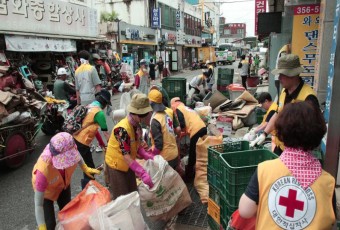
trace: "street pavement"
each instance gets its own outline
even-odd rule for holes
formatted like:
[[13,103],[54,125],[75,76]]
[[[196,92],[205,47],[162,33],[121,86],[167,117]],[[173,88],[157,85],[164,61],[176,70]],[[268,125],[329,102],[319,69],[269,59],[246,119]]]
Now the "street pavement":
[[[15,170],[5,171],[7,170],[0,169],[0,182],[1,186],[0,191],[0,230],[11,230],[15,229],[22,230],[26,230],[36,229],[36,224],[34,210],[34,194],[32,189],[31,178],[32,169],[38,158],[49,141],[51,137],[47,136],[40,132],[36,138],[36,149],[31,155],[27,157],[25,164],[21,167]],[[78,167],[74,174],[71,185],[72,191],[72,197],[76,196],[81,191],[80,180],[82,177],[82,172]],[[171,77],[182,77],[187,79],[187,85],[194,76],[201,74],[201,70],[197,70],[193,71],[189,70],[184,70]],[[93,157],[96,165],[100,165],[103,161],[103,152],[98,153],[94,152]],[[119,106],[120,98],[121,94],[115,94],[112,98],[113,109],[117,109]],[[201,228],[177,224],[174,229],[188,229],[197,230]],[[111,117],[107,117],[107,121],[109,129],[112,130],[113,124]],[[238,83],[241,82],[237,70],[233,81]],[[103,176],[101,175],[96,179],[103,183]],[[235,62],[233,66],[228,66],[228,68],[236,67]],[[159,83],[159,78],[155,81]]]

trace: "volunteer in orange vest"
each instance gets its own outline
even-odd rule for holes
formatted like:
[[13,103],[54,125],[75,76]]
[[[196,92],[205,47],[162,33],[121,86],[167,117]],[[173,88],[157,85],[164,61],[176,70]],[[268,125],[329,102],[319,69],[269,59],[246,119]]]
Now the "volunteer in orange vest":
[[[96,94],[96,100],[87,106],[88,108],[87,114],[83,120],[82,124],[82,128],[77,132],[73,134],[74,139],[80,153],[86,164],[90,167],[95,168],[94,162],[92,156],[91,149],[90,145],[94,139],[100,126],[102,132],[108,142],[110,136],[108,132],[108,129],[106,121],[106,117],[104,111],[103,111],[107,105],[111,105],[111,94],[106,89],[102,89],[99,93]],[[81,185],[83,189],[91,179],[88,175],[84,174],[84,178],[81,181]]]
[[183,104],[178,97],[176,97],[171,99],[171,106],[173,110],[179,121],[181,129],[188,133],[190,138],[190,144],[189,157],[188,164],[185,169],[185,176],[184,181],[189,182],[194,179],[195,173],[194,167],[196,163],[196,144],[199,138],[207,134],[207,129],[205,124],[200,117],[195,111],[188,107]]
[[151,177],[141,165],[136,161],[137,151],[143,140],[142,133],[142,129],[140,123],[149,115],[152,110],[149,104],[148,97],[144,94],[134,94],[129,105],[128,105],[127,110],[129,114],[114,127],[108,143],[107,151],[105,157],[105,162],[107,166],[108,172],[111,195],[113,200],[117,198],[118,196],[127,194],[137,190],[136,175],[147,185],[151,188],[153,187],[153,183]]
[[138,154],[145,159],[152,159],[156,155],[161,155],[167,162],[168,160],[169,165],[175,169],[178,163],[178,151],[173,123],[173,114],[168,114],[168,111],[166,111],[166,107],[162,104],[162,96],[161,92],[156,89],[154,89],[149,92],[149,95],[148,95],[151,107],[153,110],[153,112],[150,123],[151,137],[152,146],[149,151],[141,146],[138,149]]
[[284,143],[285,147],[284,151],[278,159],[265,161],[259,164],[246,189],[239,202],[239,213],[242,218],[248,218],[256,216],[256,229],[332,229],[332,225],[335,223],[335,199],[334,195],[335,183],[335,178],[321,168],[322,167],[318,159],[314,156],[312,151],[320,145],[321,141],[327,130],[325,122],[320,110],[307,101],[287,104],[280,113],[275,124],[278,138]]
[[69,202],[71,201],[71,190],[70,186],[71,182],[71,178],[77,166],[80,166],[84,173],[86,173],[89,177],[93,178],[92,174],[100,174],[99,170],[88,167],[84,162],[71,135],[65,132],[61,132],[52,137],[49,144],[45,148],[34,167],[32,173],[32,183],[35,194],[34,198],[35,208],[35,215],[39,230],[54,230],[56,226],[54,207],[54,202],[57,201],[60,210]]
[[[267,92],[262,92],[258,98],[258,102],[265,111],[266,109],[266,113],[263,118],[262,123],[258,126],[250,130],[250,132],[244,136],[244,140],[253,141],[255,138],[257,133],[259,133],[266,128],[267,125],[273,115],[277,112],[278,108],[277,103],[273,102],[272,99],[271,95]],[[271,133],[274,134],[274,132]]]
[[[273,75],[279,74],[279,79],[283,89],[279,98],[278,113],[275,113],[272,117],[261,135],[256,138],[250,145],[251,146],[259,145],[263,143],[267,135],[273,131],[275,127],[274,126],[277,119],[277,115],[282,109],[285,106],[289,103],[294,103],[298,101],[310,101],[315,107],[319,108],[318,100],[314,91],[310,86],[304,83],[303,79],[299,75],[305,70],[301,66],[299,56],[292,54],[287,54],[281,57],[278,62],[278,67],[272,71]],[[276,137],[275,142],[276,148],[275,146],[274,152],[278,155],[280,155],[284,149],[284,144],[277,139]]]

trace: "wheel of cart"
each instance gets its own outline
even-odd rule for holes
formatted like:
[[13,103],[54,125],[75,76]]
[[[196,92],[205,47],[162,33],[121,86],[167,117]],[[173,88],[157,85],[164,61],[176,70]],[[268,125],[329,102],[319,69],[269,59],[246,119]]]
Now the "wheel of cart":
[[31,123],[8,126],[0,128],[0,163],[6,167],[14,169],[20,167],[25,161],[27,154],[32,152],[34,149],[34,139],[38,131],[38,125],[32,121]]

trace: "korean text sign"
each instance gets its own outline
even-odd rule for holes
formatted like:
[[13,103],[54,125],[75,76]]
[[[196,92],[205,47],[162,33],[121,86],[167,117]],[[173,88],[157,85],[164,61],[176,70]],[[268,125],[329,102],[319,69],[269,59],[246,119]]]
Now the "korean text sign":
[[97,37],[98,33],[97,14],[96,10],[90,8],[83,5],[74,4],[63,1],[49,0],[0,0],[0,29],[4,31],[49,34],[89,37]]
[[320,16],[319,18],[320,10],[320,4],[313,4],[311,5],[303,5],[295,6],[294,9],[293,30],[292,37],[292,53],[298,55],[303,68],[306,70],[300,75],[305,81],[309,85],[313,86],[313,83],[315,71],[315,64],[317,52],[318,39],[319,33],[319,28]]
[[255,0],[255,35],[257,35],[258,19],[258,14],[261,13],[265,13],[266,11],[266,4],[267,4],[266,0]]
[[151,27],[154,28],[161,28],[161,9],[159,8],[153,8],[152,11],[152,16]]

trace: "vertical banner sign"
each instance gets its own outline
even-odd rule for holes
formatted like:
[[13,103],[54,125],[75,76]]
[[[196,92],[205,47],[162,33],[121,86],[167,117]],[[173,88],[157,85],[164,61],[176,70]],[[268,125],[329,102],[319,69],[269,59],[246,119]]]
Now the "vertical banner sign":
[[257,35],[258,21],[258,14],[261,13],[265,13],[266,11],[266,0],[255,0],[255,35]]
[[176,13],[176,28],[179,29],[180,27],[180,19],[181,21],[180,14],[181,14],[180,10],[177,10]]
[[161,28],[161,9],[159,8],[153,8],[152,11],[152,16],[151,27],[154,28]]
[[320,4],[313,4],[311,5],[300,5],[294,7],[293,29],[292,38],[292,53],[298,55],[300,58],[300,62],[305,70],[300,75],[304,80],[308,85],[313,86],[315,70],[315,63],[317,52],[318,39],[319,31],[319,23],[320,19],[319,15],[320,11]]

